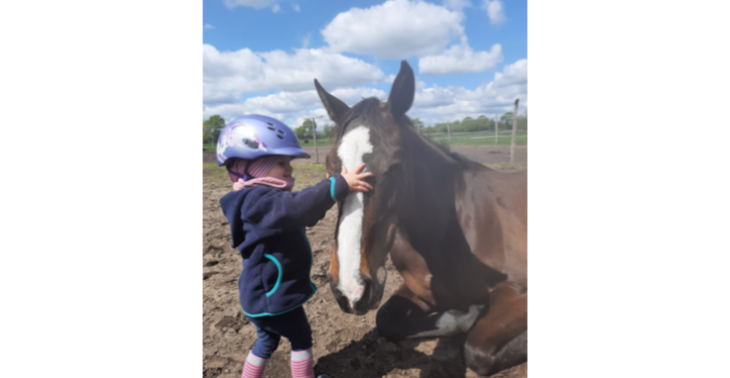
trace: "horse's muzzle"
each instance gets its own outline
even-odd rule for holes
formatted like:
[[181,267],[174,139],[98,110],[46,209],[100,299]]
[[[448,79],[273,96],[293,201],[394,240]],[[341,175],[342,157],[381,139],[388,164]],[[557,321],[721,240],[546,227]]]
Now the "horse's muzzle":
[[[363,282],[365,287],[361,297],[352,299],[343,294],[335,281],[331,279],[329,280],[331,289],[336,300],[342,311],[346,313],[352,313],[358,315],[365,315],[370,309],[375,309],[380,305],[380,301],[382,294],[382,289],[378,290],[374,288],[374,284],[371,279],[363,277]],[[376,295],[379,291],[380,295]]]

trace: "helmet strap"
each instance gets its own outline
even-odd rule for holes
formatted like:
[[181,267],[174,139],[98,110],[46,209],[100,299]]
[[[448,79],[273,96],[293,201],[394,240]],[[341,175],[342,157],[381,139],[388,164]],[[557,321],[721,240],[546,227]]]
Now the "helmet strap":
[[233,171],[226,164],[226,168],[229,173],[240,178],[245,182],[249,180],[247,179],[254,178],[248,171],[248,169],[252,162],[252,160],[247,160],[246,164],[244,168],[244,175],[242,175],[238,173]]

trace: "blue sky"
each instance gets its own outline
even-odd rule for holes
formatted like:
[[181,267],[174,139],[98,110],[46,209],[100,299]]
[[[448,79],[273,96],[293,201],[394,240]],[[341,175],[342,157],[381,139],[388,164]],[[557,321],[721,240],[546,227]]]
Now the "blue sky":
[[509,111],[515,98],[520,98],[521,112],[527,108],[527,1],[493,0],[480,1],[450,0],[439,2],[399,0],[379,1],[353,1],[203,0],[204,119],[218,113],[227,120],[243,114],[258,113],[276,117],[295,127],[307,116],[326,114],[314,90],[313,79],[317,78],[328,91],[352,106],[363,97],[375,96],[385,100],[402,59],[406,59],[415,71],[417,82],[416,100],[408,116],[422,119],[427,124],[482,115],[493,116]]

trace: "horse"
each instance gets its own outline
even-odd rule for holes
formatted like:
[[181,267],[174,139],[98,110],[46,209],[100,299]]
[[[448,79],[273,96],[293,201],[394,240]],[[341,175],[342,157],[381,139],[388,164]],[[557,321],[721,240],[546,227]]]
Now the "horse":
[[[314,83],[318,94],[331,120],[336,123],[334,146],[325,159],[328,175],[339,173],[344,165],[350,172],[363,161],[373,176],[367,179],[374,189],[367,193],[355,192],[339,203],[334,248],[327,277],[341,311],[362,315],[377,308],[376,327],[381,336],[395,342],[407,337],[452,336],[466,333],[464,353],[465,364],[479,375],[489,375],[527,361],[527,172],[499,172],[454,153],[422,136],[405,114],[414,102],[415,78],[412,69],[404,59],[386,102],[373,98],[363,99],[351,108],[325,90],[315,78]],[[380,306],[387,277],[385,264],[388,253],[404,282],[384,304]]]

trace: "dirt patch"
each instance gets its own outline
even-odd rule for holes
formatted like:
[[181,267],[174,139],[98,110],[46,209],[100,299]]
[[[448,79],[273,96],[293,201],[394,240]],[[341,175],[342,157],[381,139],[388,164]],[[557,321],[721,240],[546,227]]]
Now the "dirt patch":
[[[312,280],[319,290],[304,307],[311,324],[314,342],[315,370],[317,374],[326,373],[335,378],[426,377],[478,377],[464,365],[461,349],[464,338],[435,338],[404,341],[397,345],[378,336],[375,326],[375,310],[362,317],[343,313],[337,305],[327,283],[326,277],[334,241],[333,237],[337,214],[335,205],[316,226],[306,230],[313,250],[314,264],[312,271]],[[228,223],[218,206],[218,200],[230,190],[230,183],[225,176],[223,168],[208,164],[204,167],[203,194],[203,354],[203,377],[239,378],[246,355],[256,340],[255,327],[243,315],[238,299],[237,279],[242,268],[241,259],[236,249],[230,247],[231,240]],[[287,339],[283,340],[268,364],[263,377],[273,378],[290,377],[289,358],[291,349]],[[306,165],[295,168],[296,184],[295,191],[314,184],[325,177],[323,165]],[[385,301],[403,280],[388,260],[388,279],[383,297]],[[526,363],[493,376],[501,378],[525,378],[528,371]],[[215,162],[215,154],[205,153],[204,162]]]

